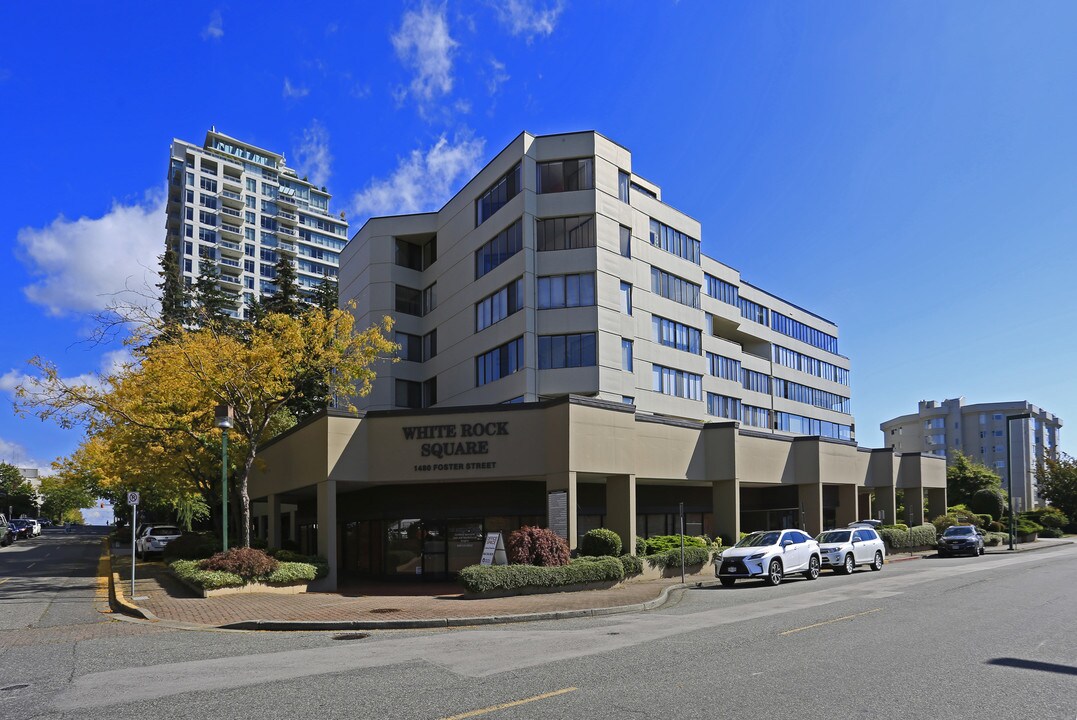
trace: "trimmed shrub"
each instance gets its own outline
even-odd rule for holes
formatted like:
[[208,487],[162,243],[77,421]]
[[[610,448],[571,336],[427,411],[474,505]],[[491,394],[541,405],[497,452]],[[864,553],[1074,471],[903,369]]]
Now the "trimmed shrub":
[[320,556],[312,555],[304,555],[299,552],[286,549],[272,550],[268,552],[281,563],[300,563],[310,565],[315,568],[316,578],[326,577],[328,574],[328,563],[326,559]]
[[509,534],[506,545],[507,555],[510,563],[548,567],[565,566],[570,560],[569,548],[565,540],[549,529],[530,526],[525,526]]
[[995,519],[1001,518],[1006,511],[1006,496],[1000,488],[984,488],[974,492],[969,502],[969,509],[978,514],[991,516],[979,523],[985,525]]
[[880,527],[879,534],[890,549],[894,550],[909,547],[909,533],[907,529],[902,529],[894,527]]
[[1062,529],[1055,527],[1044,527],[1039,533],[1039,538],[1060,538],[1064,536],[1064,533]]
[[[681,552],[679,546],[678,548],[646,556],[646,561],[653,567],[664,569],[681,567]],[[686,543],[684,552],[685,566],[705,564],[710,560],[710,552],[707,548],[694,546],[689,548]]]
[[318,577],[318,571],[314,564],[295,562],[280,562],[276,570],[269,574],[264,580],[268,583],[291,584],[297,584],[304,581],[312,581]]
[[986,532],[984,535],[984,545],[993,547],[1008,543],[1009,539],[1008,533],[996,532]]
[[619,559],[623,567],[625,576],[640,574],[643,570],[643,561],[640,557],[627,554],[619,556]]
[[235,574],[245,579],[263,578],[278,570],[279,562],[261,550],[252,548],[232,548],[225,552],[218,553],[207,559],[203,560],[199,563],[199,569],[204,570],[217,571]]
[[903,523],[899,523],[895,524],[889,525],[884,525],[880,526],[880,529],[895,529],[904,531],[908,531],[909,527]]
[[937,541],[936,529],[934,525],[930,523],[926,523],[909,529],[909,547],[935,546]]
[[236,573],[199,569],[200,562],[196,560],[178,560],[170,564],[170,571],[178,578],[197,587],[207,589],[215,589],[227,587],[239,587],[246,584],[245,580]]
[[639,536],[635,536],[635,542],[636,556],[642,557],[647,554],[647,547],[646,540]]
[[1014,526],[1016,536],[1023,536],[1035,534],[1041,532],[1044,528],[1043,526],[1024,517],[1018,517]]
[[[647,555],[658,554],[675,549],[679,550],[681,543],[681,536],[679,535],[670,535],[654,536],[646,540],[647,549]],[[710,544],[706,538],[701,536],[692,536],[684,535],[684,544],[686,549],[692,547],[707,548]]]
[[521,564],[502,566],[492,566],[474,565],[463,568],[459,574],[458,579],[468,593],[476,593],[513,590],[532,587],[537,588],[548,588],[604,581],[621,581],[624,577],[624,568],[620,558],[587,558],[586,560],[560,566],[540,566]]
[[208,558],[215,554],[221,546],[220,538],[212,533],[204,532],[184,534],[170,542],[164,549],[163,556],[166,563],[175,560],[198,560]]
[[910,529],[900,529],[900,527],[886,527],[880,528],[879,533],[889,548],[894,550],[906,548],[936,546],[936,527],[932,524],[924,524]]
[[604,528],[591,529],[584,535],[580,544],[580,554],[584,556],[597,557],[611,556],[616,557],[621,554],[622,542],[620,536],[614,531]]
[[1007,531],[1007,526],[1005,523],[998,521],[993,521],[987,524],[986,529],[992,532],[1003,533]]
[[1026,518],[1045,527],[1056,528],[1062,528],[1069,524],[1069,519],[1062,511],[1055,507],[1050,506],[1043,508],[1037,508],[1033,510],[1022,513],[1021,516]]

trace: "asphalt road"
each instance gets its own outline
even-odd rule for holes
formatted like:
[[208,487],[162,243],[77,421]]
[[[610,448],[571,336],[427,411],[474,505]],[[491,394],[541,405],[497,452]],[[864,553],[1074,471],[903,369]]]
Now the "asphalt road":
[[[775,589],[744,581],[731,588],[691,589],[660,611],[607,618],[454,630],[377,632],[361,639],[338,640],[335,633],[274,633],[186,631],[127,621],[79,622],[79,610],[65,610],[76,624],[19,628],[5,617],[0,635],[0,718],[251,718],[416,718],[870,718],[945,717],[1077,719],[1077,545],[1010,556],[916,560],[844,577],[825,574],[815,583],[796,578]],[[36,617],[61,619],[53,603]],[[8,610],[4,586],[0,583],[0,613]],[[6,571],[7,549],[0,551],[0,572]]]

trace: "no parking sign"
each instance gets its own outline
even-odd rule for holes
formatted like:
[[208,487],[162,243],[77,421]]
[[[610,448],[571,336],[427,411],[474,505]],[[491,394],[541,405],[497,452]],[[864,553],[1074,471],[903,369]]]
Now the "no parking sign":
[[133,491],[127,493],[127,501],[129,505],[135,505],[139,504],[140,499],[140,495],[138,491]]

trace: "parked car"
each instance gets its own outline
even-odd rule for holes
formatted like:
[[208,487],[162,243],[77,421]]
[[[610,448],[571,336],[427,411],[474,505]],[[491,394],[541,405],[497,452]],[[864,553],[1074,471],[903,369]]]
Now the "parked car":
[[851,574],[858,565],[869,565],[872,570],[877,571],[882,569],[885,557],[885,544],[873,528],[857,526],[847,528],[825,531],[816,537],[821,553],[821,566],[843,574]]
[[35,518],[23,517],[19,519],[28,524],[30,531],[30,537],[36,537],[41,535],[41,526]]
[[787,576],[800,571],[809,581],[818,578],[821,565],[820,549],[817,541],[799,529],[752,532],[734,546],[723,552],[716,568],[716,574],[723,586],[732,586],[738,578],[763,578],[768,585],[778,585]]
[[868,527],[877,530],[883,525],[882,520],[872,519],[864,519],[849,524],[849,528],[856,527]]
[[14,519],[10,521],[10,525],[15,535],[15,540],[29,539],[32,531],[30,525],[25,521],[21,519]]
[[147,525],[136,541],[136,553],[144,561],[150,553],[162,553],[169,542],[181,536],[183,532],[178,528],[171,525]]
[[52,521],[46,518],[38,518],[37,521],[42,528],[52,527]]
[[15,541],[15,535],[12,527],[4,515],[0,513],[0,547],[6,547]]
[[953,525],[945,529],[938,542],[937,550],[939,557],[946,557],[959,554],[968,554],[975,556],[984,555],[984,535],[973,525]]

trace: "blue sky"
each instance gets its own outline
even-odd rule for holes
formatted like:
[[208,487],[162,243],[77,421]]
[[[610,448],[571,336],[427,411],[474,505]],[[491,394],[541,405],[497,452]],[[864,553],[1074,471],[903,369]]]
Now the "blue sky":
[[[745,279],[838,323],[841,351],[852,359],[852,405],[861,445],[881,445],[880,421],[915,410],[918,400],[965,396],[969,402],[1027,399],[1066,419],[1077,418],[1077,391],[1070,375],[1077,346],[1073,245],[1077,231],[1077,5],[1070,2],[1004,3],[565,2],[503,0],[485,3],[364,3],[342,8],[277,3],[91,4],[4,3],[0,12],[0,128],[6,143],[0,221],[0,398],[9,401],[31,355],[53,358],[67,377],[94,372],[121,357],[119,348],[86,343],[93,316],[117,291],[152,283],[164,235],[161,199],[171,138],[200,142],[210,127],[286,154],[290,164],[326,184],[356,229],[367,215],[435,209],[519,132],[548,133],[593,128],[631,149],[635,171],[663,187],[664,200],[702,221],[704,252],[740,270]],[[0,411],[0,460],[43,466],[76,447],[80,434]],[[1075,447],[1064,428],[1062,449]]]

